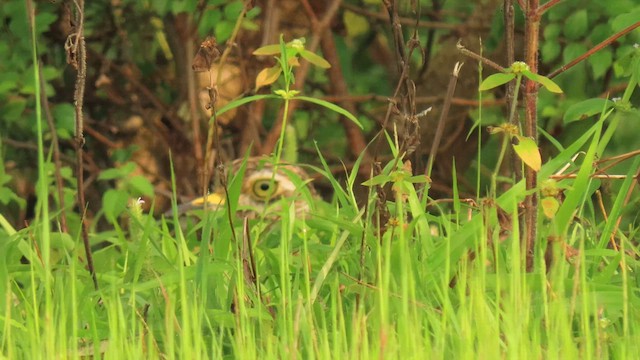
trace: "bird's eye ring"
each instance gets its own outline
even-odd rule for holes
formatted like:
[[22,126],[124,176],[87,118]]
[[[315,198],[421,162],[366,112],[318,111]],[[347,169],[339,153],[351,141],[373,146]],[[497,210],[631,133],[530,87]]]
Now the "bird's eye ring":
[[254,184],[252,189],[254,194],[257,199],[265,200],[271,196],[276,192],[277,188],[277,183],[275,180],[272,184],[271,179],[263,179],[261,180],[257,180]]

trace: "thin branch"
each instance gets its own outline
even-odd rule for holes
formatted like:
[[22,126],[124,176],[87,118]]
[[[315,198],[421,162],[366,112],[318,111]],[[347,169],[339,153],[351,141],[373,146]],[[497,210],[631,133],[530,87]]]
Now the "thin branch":
[[83,33],[84,15],[84,0],[73,0],[76,7],[76,22],[77,26],[74,33],[70,35],[68,40],[73,44],[68,50],[68,58],[72,60],[72,65],[76,66],[77,72],[76,83],[74,95],[75,109],[75,129],[76,167],[78,205],[82,212],[81,216],[82,220],[82,235],[85,251],[88,269],[93,281],[94,287],[97,291],[99,287],[93,263],[92,253],[88,235],[88,220],[86,216],[86,205],[84,183],[84,170],[83,163],[85,138],[84,137],[83,105],[86,75],[86,47]]
[[486,58],[467,49],[462,45],[460,41],[456,45],[459,52],[466,56],[483,63],[501,72],[505,72],[506,70],[505,68],[498,64]]
[[537,10],[538,15],[542,15],[543,14],[551,8],[563,0],[551,0],[546,3],[540,6]]
[[[185,61],[184,73],[187,78],[187,85],[190,119],[192,127],[193,143],[193,151],[197,167],[198,167],[197,172],[201,187],[206,186],[204,183],[204,164],[202,144],[200,128],[201,122],[201,117],[198,109],[195,79],[196,74],[193,72],[189,63]],[[183,39],[185,42],[185,49],[188,55],[194,55],[194,48],[193,39],[190,34],[188,39]]]
[[[526,255],[526,267],[527,271],[532,271],[533,267],[535,243],[537,239],[538,197],[535,190],[537,187],[537,172],[529,167],[525,167],[525,188],[529,193],[525,196],[524,219],[525,226],[523,235],[524,248]],[[537,13],[530,11],[526,11],[525,38],[525,58],[531,72],[538,73],[539,34],[540,24],[540,18]],[[530,79],[526,79],[524,96],[525,104],[525,125],[523,131],[525,136],[531,137],[536,143],[538,142],[537,129],[537,114],[538,84]],[[528,0],[528,9],[537,9],[539,6],[539,0]]]
[[425,171],[425,175],[430,176],[434,161],[439,148],[440,143],[444,130],[444,125],[446,121],[451,104],[451,100],[455,91],[460,71],[462,67],[463,63],[457,62],[454,66],[454,68],[452,72],[447,90],[447,95],[440,116],[432,144],[427,164]]
[[[219,159],[219,143],[218,124],[216,116],[216,110],[215,106],[218,95],[217,86],[221,83],[222,79],[223,69],[227,59],[230,54],[240,30],[240,26],[248,10],[251,8],[252,0],[244,0],[242,11],[236,20],[234,28],[226,43],[226,46],[218,62],[217,76],[214,82],[210,67],[208,70],[210,78],[209,94],[212,117],[209,121],[207,137],[207,142],[205,148],[205,153],[203,171],[202,196],[207,196],[208,188],[211,177],[211,168],[214,162],[218,160],[222,173],[223,167],[221,159]],[[214,140],[217,148],[216,154],[213,153]],[[233,230],[233,225],[230,224]],[[236,238],[234,232],[234,239]]]

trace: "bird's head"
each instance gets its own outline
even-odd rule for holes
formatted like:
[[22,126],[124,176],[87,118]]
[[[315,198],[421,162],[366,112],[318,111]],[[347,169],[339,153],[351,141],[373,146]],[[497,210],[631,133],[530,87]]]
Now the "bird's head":
[[[249,158],[246,163],[238,200],[238,209],[244,215],[252,217],[265,212],[279,213],[280,209],[281,199],[292,200],[298,215],[304,215],[309,211],[310,205],[308,200],[316,196],[315,191],[308,175],[301,167],[288,164],[278,164],[275,173],[273,165],[268,159],[260,158]],[[180,210],[202,207],[205,203],[214,208],[225,202],[224,190],[219,186],[210,195],[193,200]],[[243,159],[238,159],[233,162],[229,168],[232,177],[240,174],[243,167]]]

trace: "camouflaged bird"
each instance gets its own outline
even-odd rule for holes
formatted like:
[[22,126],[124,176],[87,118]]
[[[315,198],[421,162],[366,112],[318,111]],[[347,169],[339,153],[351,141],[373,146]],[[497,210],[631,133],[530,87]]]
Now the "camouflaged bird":
[[[281,198],[290,199],[293,203],[297,216],[305,216],[310,210],[310,204],[317,196],[316,192],[307,173],[301,167],[288,164],[279,164],[274,175],[272,162],[268,158],[250,157],[247,161],[238,202],[238,210],[242,216],[256,217],[262,214],[279,214],[281,210]],[[214,210],[225,202],[224,189],[219,185],[210,195],[195,199],[179,207],[179,214],[193,209],[203,208],[205,202]],[[229,168],[229,170],[233,176],[239,172],[243,163],[243,159],[234,160]]]

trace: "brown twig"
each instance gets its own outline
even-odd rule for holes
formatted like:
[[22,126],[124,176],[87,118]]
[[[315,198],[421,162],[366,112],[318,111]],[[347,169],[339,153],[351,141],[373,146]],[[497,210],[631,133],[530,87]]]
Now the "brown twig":
[[[201,118],[197,103],[198,101],[196,92],[195,75],[189,63],[185,62],[184,74],[187,76],[187,91],[190,115],[190,119],[192,127],[193,143],[193,151],[197,166],[198,179],[200,180],[200,187],[206,186],[204,176],[204,164],[200,130]],[[194,49],[193,38],[184,39],[186,52],[190,55],[195,53]]]
[[[245,0],[243,6],[242,10],[236,21],[234,28],[231,35],[226,42],[226,46],[218,62],[217,76],[215,82],[210,69],[208,70],[210,78],[209,94],[212,117],[209,122],[207,137],[207,143],[205,149],[205,154],[203,172],[202,196],[206,196],[208,191],[209,184],[211,177],[211,168],[216,160],[221,167],[221,172],[223,172],[223,164],[219,157],[220,149],[218,129],[218,124],[216,116],[216,110],[215,106],[218,94],[217,85],[221,83],[223,71],[227,59],[230,54],[240,30],[240,26],[244,17],[252,4],[251,0]],[[214,141],[217,148],[216,155],[213,148]],[[234,226],[230,223],[232,230]],[[227,191],[225,186],[225,192]],[[234,233],[234,239],[236,238]]]
[[82,214],[82,235],[85,251],[88,269],[93,281],[94,287],[97,291],[99,287],[93,261],[91,247],[88,236],[88,220],[86,216],[86,205],[84,183],[84,171],[83,162],[85,140],[84,136],[83,105],[86,76],[86,47],[83,33],[84,27],[84,0],[73,0],[76,7],[76,24],[75,33],[71,34],[67,41],[72,45],[67,49],[69,58],[77,71],[76,83],[74,95],[75,109],[75,129],[76,169],[78,205]]
[[425,169],[425,175],[429,177],[431,176],[431,172],[435,158],[439,148],[448,114],[451,104],[451,100],[455,91],[460,71],[463,63],[457,62],[454,66],[447,89],[447,94],[440,115],[435,134],[433,140],[426,168]]
[[123,147],[122,145],[114,142],[105,136],[97,130],[93,129],[92,127],[85,124],[83,128],[84,132],[88,133],[93,138],[100,143],[113,150],[115,149],[119,149]]
[[606,39],[592,48],[588,51],[579,56],[563,66],[547,75],[548,78],[552,78],[567,70],[576,65],[587,58],[592,55],[596,52],[611,44],[619,38],[627,34],[640,26],[640,20]]
[[486,58],[467,49],[462,45],[460,41],[459,41],[456,46],[459,52],[464,55],[475,60],[483,63],[501,72],[505,72],[507,70],[500,65]]
[[[236,20],[234,28],[226,43],[226,47],[219,59],[216,79],[214,80],[211,72],[211,68],[208,69],[210,80],[210,86],[208,87],[210,102],[212,116],[208,123],[207,142],[205,148],[205,153],[203,171],[202,196],[207,196],[208,189],[211,176],[211,168],[217,160],[222,175],[224,172],[224,165],[220,157],[220,148],[218,123],[216,115],[216,102],[218,95],[217,86],[221,83],[223,71],[227,59],[230,54],[240,30],[240,26],[247,12],[252,6],[252,0],[244,0],[242,11]],[[236,239],[232,221],[231,213],[229,219],[234,238]],[[216,154],[214,154],[214,141],[216,148]],[[224,186],[225,193],[229,190]]]
[[[537,186],[537,172],[529,167],[525,167],[525,187],[528,194],[525,198],[524,219],[525,226],[524,231],[524,247],[526,255],[526,267],[527,271],[531,271],[533,266],[535,242],[537,237],[537,230],[538,198],[535,190]],[[528,0],[526,13],[525,36],[526,51],[525,52],[525,61],[532,73],[538,73],[539,33],[540,21],[540,14],[536,11],[539,7],[539,0]],[[525,98],[525,118],[524,135],[533,139],[537,145],[538,140],[537,131],[537,106],[538,84],[528,78],[525,82],[524,100]]]
[[548,2],[542,5],[537,9],[537,13],[541,16],[543,14],[548,10],[563,0],[549,0]]

